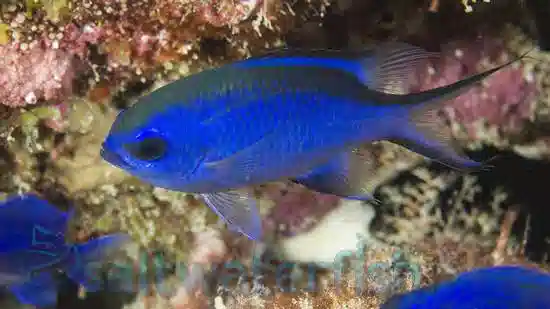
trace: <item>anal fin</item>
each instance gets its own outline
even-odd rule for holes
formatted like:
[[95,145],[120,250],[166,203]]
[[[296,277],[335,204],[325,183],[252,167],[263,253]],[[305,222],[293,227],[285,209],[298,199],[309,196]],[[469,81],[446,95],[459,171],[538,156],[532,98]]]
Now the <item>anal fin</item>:
[[374,188],[369,188],[368,179],[373,174],[376,167],[376,162],[367,149],[360,148],[356,148],[341,154],[327,163],[317,168],[302,176],[295,178],[294,181],[320,193],[336,195],[345,198],[369,201],[379,205],[380,201],[374,198],[371,193]]
[[236,230],[245,235],[250,239],[255,240],[259,240],[262,236],[262,224],[255,198],[247,194],[235,191],[227,191],[225,192],[207,193],[201,194],[206,204],[220,217],[225,221],[232,230]]

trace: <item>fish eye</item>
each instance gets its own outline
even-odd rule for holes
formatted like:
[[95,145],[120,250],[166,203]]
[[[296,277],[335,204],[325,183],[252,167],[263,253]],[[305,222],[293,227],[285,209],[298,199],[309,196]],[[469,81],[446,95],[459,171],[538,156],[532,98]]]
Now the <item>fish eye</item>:
[[137,142],[125,145],[125,148],[131,155],[140,160],[147,161],[153,161],[159,159],[164,156],[167,151],[167,143],[164,138],[158,137],[146,137]]

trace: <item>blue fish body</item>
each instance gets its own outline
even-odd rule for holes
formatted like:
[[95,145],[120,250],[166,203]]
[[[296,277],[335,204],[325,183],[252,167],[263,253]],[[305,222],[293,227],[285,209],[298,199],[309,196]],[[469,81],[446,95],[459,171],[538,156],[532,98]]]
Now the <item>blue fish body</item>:
[[0,204],[0,285],[5,286],[23,303],[43,307],[53,305],[57,302],[57,283],[55,279],[55,272],[63,271],[73,280],[84,286],[91,291],[99,290],[100,282],[93,264],[99,262],[106,251],[116,248],[128,240],[128,236],[121,234],[116,234],[98,238],[83,244],[68,244],[65,240],[65,235],[70,214],[64,213],[45,201],[32,194],[12,196]]
[[[503,66],[479,74],[451,85],[416,94],[402,94],[415,65],[435,55],[410,45],[399,43],[389,43],[374,49],[354,52],[332,51],[284,50],[234,63],[187,77],[165,86],[139,99],[137,103],[119,114],[103,144],[101,155],[106,161],[156,186],[174,190],[201,194],[208,205],[232,226],[254,240],[261,237],[261,223],[253,199],[237,190],[244,187],[285,179],[291,179],[319,192],[366,200],[374,200],[362,184],[374,165],[358,147],[364,143],[382,140],[391,140],[449,166],[463,169],[478,168],[483,164],[466,158],[452,142],[442,126],[435,121],[440,102],[453,98]],[[392,88],[396,82],[403,87]]]
[[459,275],[453,280],[392,297],[380,309],[516,309],[520,308],[539,309],[550,308],[550,274],[531,269],[514,266],[500,266],[478,269]]
[[[384,112],[384,108],[360,109],[360,95],[358,91],[364,88],[360,83],[349,84],[349,89],[333,99],[331,92],[320,92],[319,86],[334,88],[334,95],[340,91],[336,83],[348,76],[338,71],[331,72],[328,77],[322,68],[311,77],[301,76],[299,68],[281,69],[277,67],[264,67],[243,71],[238,65],[206,72],[202,75],[190,76],[184,83],[167,85],[171,88],[195,88],[193,84],[205,84],[207,88],[194,99],[182,97],[181,101],[195,100],[198,104],[173,104],[162,113],[152,117],[150,123],[131,132],[118,132],[120,123],[115,122],[113,134],[105,141],[105,149],[116,149],[122,143],[132,143],[136,138],[140,139],[161,137],[173,142],[162,160],[141,163],[130,154],[122,157],[127,163],[120,164],[158,186],[176,190],[201,193],[240,188],[245,184],[257,184],[292,175],[298,175],[309,170],[318,163],[314,161],[316,152],[324,154],[327,150],[336,153],[341,151],[343,138],[350,143],[362,140],[368,136],[377,136],[376,132],[361,130],[360,123],[366,117],[380,117]],[[148,108],[161,100],[154,93],[139,107]],[[224,159],[241,154],[237,161],[224,168]],[[141,111],[131,109],[122,112],[119,119]],[[223,93],[231,88],[242,89],[228,94]],[[305,79],[304,87],[292,86]],[[252,147],[251,154],[242,153]],[[289,88],[288,92],[276,91]],[[237,74],[246,76],[237,79]],[[254,161],[247,162],[249,156]],[[269,75],[269,81],[263,81]],[[306,102],[301,105],[294,102]],[[279,160],[272,160],[275,155]],[[187,125],[181,126],[183,120]]]

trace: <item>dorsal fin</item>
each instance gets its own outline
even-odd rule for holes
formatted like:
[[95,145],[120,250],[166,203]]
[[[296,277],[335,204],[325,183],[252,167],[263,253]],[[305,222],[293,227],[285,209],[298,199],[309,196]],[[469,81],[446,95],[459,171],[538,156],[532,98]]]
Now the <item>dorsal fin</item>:
[[394,42],[387,42],[374,47],[356,50],[318,49],[304,49],[284,48],[273,50],[261,55],[252,57],[232,65],[244,67],[273,66],[311,66],[344,71],[358,78],[363,84],[371,89],[391,94],[404,94],[408,92],[410,81],[416,65],[430,58],[435,57],[437,53],[428,52],[418,47],[404,43]]

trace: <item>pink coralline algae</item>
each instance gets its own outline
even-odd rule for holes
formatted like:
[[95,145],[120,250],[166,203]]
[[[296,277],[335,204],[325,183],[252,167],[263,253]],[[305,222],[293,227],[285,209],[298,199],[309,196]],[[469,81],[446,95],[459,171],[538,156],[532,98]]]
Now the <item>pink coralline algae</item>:
[[[495,126],[503,133],[515,133],[520,130],[524,121],[530,117],[533,100],[536,94],[536,86],[526,75],[522,65],[517,66],[513,65],[503,69],[487,78],[480,87],[475,87],[464,94],[448,103],[447,113],[450,118],[463,126],[470,139],[477,139],[478,132],[474,123],[479,120],[484,120],[488,126]],[[431,63],[429,68],[419,73],[418,83],[411,88],[413,92],[430,89],[450,84],[466,77],[495,66],[511,59],[512,55],[506,52],[503,44],[494,39],[486,38],[475,42],[453,42],[442,49],[441,57]]]
[[81,59],[86,59],[89,50],[87,45],[92,44],[97,44],[105,38],[105,33],[101,27],[97,26],[92,23],[86,24],[80,27],[73,23],[69,23],[68,25],[64,26],[59,39],[56,37],[52,38],[46,35],[43,39],[44,44],[48,47],[55,48],[53,49],[59,48],[79,57]]
[[195,243],[188,261],[189,265],[188,271],[188,275],[182,285],[178,289],[175,294],[171,299],[172,307],[176,309],[197,309],[208,308],[204,292],[202,288],[204,284],[204,272],[203,268],[207,268],[215,264],[222,263],[229,252],[227,245],[224,241],[220,231],[210,229],[196,234]]
[[70,53],[60,50],[46,49],[36,46],[25,52],[11,46],[0,46],[0,91],[1,103],[8,106],[13,107],[23,106],[29,104],[35,104],[41,99],[52,101],[63,100],[71,94],[73,89],[72,84],[75,74],[75,64]]
[[35,104],[41,100],[63,103],[73,92],[73,82],[78,72],[83,68],[82,61],[87,57],[88,49],[88,44],[97,44],[103,34],[97,26],[87,25],[80,27],[73,24],[68,24],[57,33],[46,34],[29,43],[14,42],[8,45],[0,46],[0,95],[3,99],[1,103],[10,107],[17,107]]
[[221,1],[214,1],[200,5],[197,5],[200,18],[206,23],[210,24],[216,27],[223,27],[237,24],[248,18],[251,14],[263,1],[261,0],[239,0],[235,1],[227,0]]
[[267,189],[267,196],[273,201],[275,205],[265,220],[265,224],[268,229],[275,230],[282,236],[291,236],[308,231],[315,226],[316,223],[337,206],[340,200],[339,196],[324,194],[312,191],[300,185],[288,182],[288,183],[274,185]]

